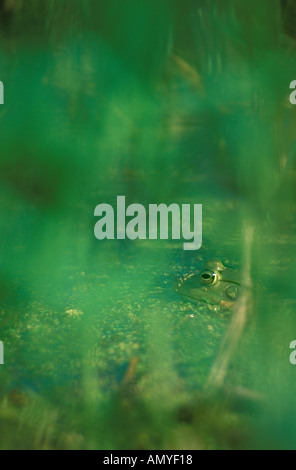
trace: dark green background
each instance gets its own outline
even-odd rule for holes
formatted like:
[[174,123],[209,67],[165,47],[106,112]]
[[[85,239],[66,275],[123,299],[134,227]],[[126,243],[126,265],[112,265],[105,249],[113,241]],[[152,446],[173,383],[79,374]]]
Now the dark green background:
[[[250,1],[236,0],[109,0],[1,0],[0,5],[0,77],[5,87],[5,103],[0,109],[0,339],[5,345],[5,365],[0,367],[0,448],[5,449],[180,449],[295,448],[295,367],[289,363],[289,343],[296,338],[295,281],[295,140],[296,108],[289,104],[289,83],[296,79],[295,2],[271,0]],[[206,259],[214,257],[243,271],[246,252],[245,232],[249,229],[255,230],[251,246],[251,276],[254,287],[247,325],[230,362],[222,389],[209,394],[205,385],[232,316],[180,298],[173,287],[177,277],[201,266]],[[117,195],[125,195],[128,203],[203,203],[203,247],[197,252],[183,252],[183,241],[97,241],[93,234],[95,205],[105,202],[115,205]]]

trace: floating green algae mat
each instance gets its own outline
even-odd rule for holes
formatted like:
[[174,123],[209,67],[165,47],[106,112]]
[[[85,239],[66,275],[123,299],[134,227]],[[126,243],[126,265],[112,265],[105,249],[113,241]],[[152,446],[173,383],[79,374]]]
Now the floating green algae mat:
[[[292,1],[263,0],[246,5],[242,0],[208,1],[149,0],[141,1],[47,0],[5,1],[0,2],[0,78],[4,86],[4,104],[0,106],[0,338],[4,351],[4,364],[0,364],[0,449],[233,449],[295,448],[295,367],[290,361],[290,342],[296,339],[295,254],[295,137],[296,109],[289,101],[289,83],[296,78],[295,45],[293,22],[296,6]],[[184,251],[182,239],[132,240],[97,240],[94,235],[94,208],[102,202],[116,207],[116,197],[124,195],[128,204],[203,204],[203,242],[200,250]],[[208,259],[217,259],[240,274],[244,291],[233,312],[207,302],[193,302],[177,293],[175,285],[182,276],[199,271]]]

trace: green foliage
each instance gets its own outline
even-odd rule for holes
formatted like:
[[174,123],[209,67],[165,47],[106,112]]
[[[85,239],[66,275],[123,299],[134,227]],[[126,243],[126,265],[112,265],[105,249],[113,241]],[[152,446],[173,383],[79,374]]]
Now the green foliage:
[[[288,354],[295,330],[295,131],[296,108],[289,104],[289,83],[295,78],[295,47],[291,17],[295,2],[226,0],[109,0],[17,0],[0,2],[0,78],[5,86],[5,105],[0,108],[1,153],[0,158],[0,339],[5,345],[6,366],[0,366],[0,448],[148,448],[295,448],[294,411],[295,382]],[[252,306],[246,328],[229,364],[223,390],[209,394],[205,387],[230,319],[204,305],[195,305],[180,299],[172,287],[178,276],[197,268],[205,258],[219,257],[227,264],[245,268],[246,248],[243,227],[255,230],[251,248]],[[117,195],[125,195],[128,203],[203,203],[203,247],[197,254],[183,251],[181,241],[96,241],[93,235],[95,205],[104,202],[115,204]]]

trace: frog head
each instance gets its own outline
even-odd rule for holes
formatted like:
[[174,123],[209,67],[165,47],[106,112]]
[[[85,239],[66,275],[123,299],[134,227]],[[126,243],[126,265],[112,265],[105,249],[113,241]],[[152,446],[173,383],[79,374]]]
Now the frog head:
[[208,260],[200,270],[186,275],[179,280],[176,289],[179,293],[191,299],[200,301],[215,305],[230,305],[238,299],[241,285],[236,271],[230,268],[225,267],[220,260],[212,259],[213,260]]

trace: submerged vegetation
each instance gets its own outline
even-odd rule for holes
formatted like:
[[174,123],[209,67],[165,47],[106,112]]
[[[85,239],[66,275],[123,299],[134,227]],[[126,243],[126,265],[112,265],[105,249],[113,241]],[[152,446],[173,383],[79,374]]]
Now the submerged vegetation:
[[[290,343],[296,339],[295,254],[295,141],[296,108],[289,102],[289,84],[296,79],[295,1],[182,0],[1,0],[0,5],[0,79],[5,87],[5,104],[0,106],[0,247],[0,339],[5,349],[5,364],[0,366],[0,449],[194,449],[295,448],[295,366],[289,363]],[[125,195],[127,204],[203,204],[203,245],[199,251],[183,251],[182,240],[95,240],[93,208],[103,202],[115,207],[117,196]],[[241,294],[230,314],[208,302],[193,303],[173,290],[177,279],[200,268],[213,257],[241,273]]]

